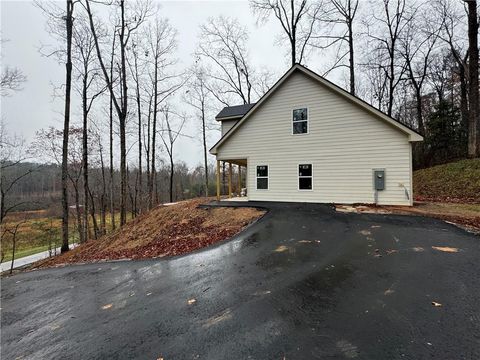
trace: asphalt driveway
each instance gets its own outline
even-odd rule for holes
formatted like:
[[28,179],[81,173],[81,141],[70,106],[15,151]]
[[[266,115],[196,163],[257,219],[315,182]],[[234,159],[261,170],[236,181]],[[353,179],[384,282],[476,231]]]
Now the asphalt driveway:
[[327,205],[272,204],[267,215],[234,239],[193,254],[172,259],[83,265],[24,273],[1,280],[1,351],[2,359],[210,359],[480,359],[480,238],[441,221],[420,217],[337,213]]

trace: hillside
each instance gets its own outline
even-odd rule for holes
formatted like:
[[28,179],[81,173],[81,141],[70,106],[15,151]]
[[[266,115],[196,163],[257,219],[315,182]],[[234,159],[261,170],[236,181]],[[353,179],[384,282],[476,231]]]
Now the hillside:
[[463,203],[476,203],[480,202],[480,158],[468,159],[432,167],[415,171],[413,176],[415,199],[422,201],[439,201]]
[[265,212],[251,208],[216,208],[206,209],[197,207],[211,200],[207,199],[195,199],[168,206],[159,206],[129,222],[120,230],[96,240],[90,240],[65,254],[37,263],[32,267],[41,267],[54,266],[60,264],[119,259],[134,259],[173,256],[190,252],[229,238],[240,231],[248,224],[262,216]]

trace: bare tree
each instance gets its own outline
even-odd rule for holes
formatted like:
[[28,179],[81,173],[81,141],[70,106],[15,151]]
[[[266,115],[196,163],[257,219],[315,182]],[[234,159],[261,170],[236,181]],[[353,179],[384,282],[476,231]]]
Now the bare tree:
[[27,220],[23,220],[21,221],[16,223],[14,227],[12,228],[6,229],[7,232],[11,234],[12,240],[12,254],[10,270],[10,274],[14,273],[13,272],[13,269],[15,257],[16,246],[17,234],[19,230],[19,229],[26,221]]
[[250,0],[251,7],[258,17],[259,21],[266,21],[272,13],[280,24],[283,30],[283,34],[288,40],[290,46],[291,64],[292,66],[298,63],[303,63],[307,49],[310,44],[319,12],[322,6],[321,2],[305,0]]
[[429,21],[429,13],[432,9],[428,7],[408,22],[401,37],[399,46],[401,55],[405,61],[406,67],[406,78],[414,90],[416,105],[416,118],[417,122],[416,126],[421,134],[425,135],[425,129],[423,115],[423,90],[428,76],[431,69],[431,55],[437,43],[440,27],[436,24]]
[[63,212],[62,217],[62,241],[61,252],[63,253],[69,250],[69,221],[68,190],[68,143],[69,139],[70,117],[71,90],[72,78],[72,49],[73,27],[73,18],[74,2],[71,0],[66,0],[66,14],[65,18],[66,28],[66,45],[67,49],[66,56],[66,74],[65,97],[64,123],[63,128],[62,162],[62,208]]
[[182,132],[184,126],[186,121],[186,116],[177,113],[170,108],[170,105],[166,104],[166,105],[162,107],[161,111],[163,115],[162,124],[159,133],[168,155],[170,164],[169,187],[169,198],[170,202],[173,202],[173,188],[174,166],[174,147],[175,143],[180,136],[185,136]]
[[138,188],[136,185],[135,190],[139,199],[139,212],[142,213],[144,197],[143,188],[142,156],[142,101],[141,84],[143,79],[142,75],[145,68],[145,62],[139,63],[139,52],[141,52],[141,38],[137,35],[134,42],[132,40],[132,51],[133,63],[129,61],[130,69],[135,86],[135,98],[137,107],[138,129],[137,127],[138,133],[138,170],[139,174],[138,179]]
[[409,7],[407,13],[406,0],[382,0],[383,5],[381,14],[373,13],[366,24],[369,37],[376,43],[373,51],[377,53],[375,59],[378,63],[370,63],[370,65],[381,69],[386,79],[386,90],[387,98],[386,105],[387,109],[386,111],[389,116],[392,115],[395,97],[395,91],[403,76],[406,70],[405,63],[399,53],[399,42],[404,30],[410,21],[415,9]]
[[22,85],[26,82],[27,78],[21,70],[17,68],[13,67],[6,66],[2,71],[0,78],[0,96],[9,96],[14,92],[22,90]]
[[206,74],[205,70],[198,62],[195,67],[191,70],[192,76],[188,84],[188,89],[185,94],[185,101],[194,108],[196,113],[201,123],[202,140],[204,164],[205,186],[205,196],[208,197],[209,193],[208,191],[209,187],[208,160],[207,133],[207,110],[211,95],[206,84]]
[[468,139],[468,153],[469,157],[473,157],[480,156],[480,108],[479,85],[479,55],[478,42],[479,20],[477,14],[477,0],[464,0],[468,5],[468,27],[469,49],[469,66],[468,70],[469,86],[469,106]]
[[127,147],[126,144],[126,124],[128,113],[128,90],[127,67],[127,48],[132,35],[141,25],[150,14],[150,3],[137,2],[132,9],[127,8],[125,0],[119,0],[118,6],[120,20],[116,30],[116,34],[118,38],[120,50],[120,95],[114,91],[113,81],[104,62],[100,45],[97,27],[95,23],[91,5],[91,0],[85,0],[85,8],[89,17],[90,29],[94,39],[98,60],[103,73],[104,78],[112,99],[116,111],[119,119],[120,145],[120,166],[121,188],[120,193],[121,197],[120,212],[120,225],[123,226],[126,222],[127,181],[126,162]]
[[[83,215],[84,233],[83,238],[88,241],[89,235],[89,224],[88,217],[90,213],[94,208],[94,203],[90,208],[89,201],[91,195],[89,185],[89,164],[88,160],[89,148],[89,143],[88,139],[89,131],[88,121],[90,112],[94,101],[98,96],[102,94],[105,88],[99,88],[96,81],[99,74],[96,67],[95,44],[87,22],[84,18],[78,17],[76,20],[76,25],[73,30],[73,37],[74,49],[73,54],[75,67],[79,76],[80,86],[76,86],[81,97],[82,101],[82,111],[83,129],[82,144],[83,172],[84,208]],[[95,214],[92,212],[92,222],[96,222]]]
[[199,58],[203,59],[206,64],[211,64],[211,70],[208,75],[213,80],[207,85],[211,92],[219,102],[227,106],[238,97],[243,104],[251,103],[255,84],[255,76],[253,68],[249,62],[247,46],[248,36],[247,30],[235,19],[221,16],[216,18],[210,18],[207,23],[201,26],[201,30],[200,41],[197,48],[196,54]]
[[72,76],[72,52],[74,13],[74,6],[78,1],[66,0],[66,9],[65,11],[52,2],[47,2],[35,1],[36,6],[40,8],[48,17],[47,26],[49,32],[61,40],[65,45],[65,49],[56,49],[45,56],[56,55],[61,63],[65,61],[65,78],[64,119],[63,129],[62,176],[62,242],[61,251],[64,252],[68,251],[69,233],[68,225],[69,219],[68,190],[68,154],[70,119]]
[[[110,199],[110,206],[111,226],[114,231],[116,227],[115,216],[114,193],[115,195],[114,170],[114,161],[113,157],[114,137],[113,138],[114,133],[113,126],[114,128],[113,119],[113,92],[109,92],[109,161]],[[110,80],[112,83],[112,88],[115,83],[113,75],[114,62],[115,54],[116,36],[117,35],[113,34],[111,42],[112,42],[110,57],[110,63],[109,70]]]
[[[328,48],[332,46],[337,46],[336,54],[337,54],[334,64],[324,75],[335,69],[342,67],[348,67],[349,73],[349,90],[351,94],[355,95],[355,58],[354,35],[354,22],[359,6],[359,0],[330,0],[328,8],[319,14],[319,24],[325,23],[332,25],[332,32],[327,34],[317,35],[311,36],[315,41],[312,42],[312,46],[317,48],[324,49]],[[344,65],[344,58],[348,57],[348,65]],[[346,43],[347,51],[342,50]],[[326,43],[322,42],[326,39]]]
[[[70,127],[69,131],[69,145],[67,157],[67,178],[73,187],[73,191],[75,204],[77,230],[79,235],[80,243],[85,240],[83,236],[82,209],[80,203],[80,190],[83,166],[82,151],[83,129],[76,127]],[[63,159],[63,141],[64,131],[50,127],[47,129],[42,129],[37,132],[34,140],[30,147],[29,151],[40,159],[45,161],[46,160],[61,166]],[[68,181],[67,183],[67,195],[68,193]]]
[[468,44],[463,35],[464,31],[463,24],[465,21],[465,13],[457,7],[458,4],[448,0],[438,0],[435,4],[437,18],[437,22],[441,25],[442,30],[439,34],[439,38],[446,44],[457,65],[457,69],[460,85],[460,107],[462,123],[467,130],[469,121],[468,88],[468,81],[467,77],[468,67],[468,59],[469,55]]
[[6,126],[3,122],[0,125],[0,194],[0,223],[1,225],[9,212],[13,211],[20,206],[26,203],[26,201],[11,201],[9,195],[14,189],[16,184],[23,179],[27,177],[33,172],[33,168],[23,169],[19,172],[14,170],[15,166],[27,160],[25,141],[23,138],[16,136],[8,136]]
[[146,44],[145,45],[145,55],[147,63],[149,80],[151,87],[146,89],[147,93],[150,93],[148,104],[147,131],[147,169],[148,205],[151,209],[156,201],[155,191],[156,177],[156,140],[159,108],[161,104],[183,85],[184,81],[179,73],[175,73],[172,69],[177,62],[173,54],[177,46],[177,32],[166,19],[156,18],[154,22],[149,24],[145,31]]

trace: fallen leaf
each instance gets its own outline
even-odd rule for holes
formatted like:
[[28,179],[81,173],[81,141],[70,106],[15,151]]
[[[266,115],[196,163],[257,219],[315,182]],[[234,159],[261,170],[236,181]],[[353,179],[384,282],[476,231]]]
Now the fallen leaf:
[[395,249],[391,249],[393,250],[388,250],[385,252],[389,255],[395,253],[396,253],[399,251]]
[[384,293],[384,295],[389,295],[395,292],[395,291],[391,289],[387,289]]
[[196,299],[192,298],[193,299],[190,299],[186,302],[190,305],[191,305],[195,303],[196,303]]
[[103,311],[104,310],[112,308],[113,304],[109,303],[111,304],[107,304],[103,306],[102,307]]
[[444,252],[455,253],[459,251],[459,249],[458,248],[448,247],[442,247],[432,246],[432,250],[433,249]]
[[282,245],[278,247],[273,251],[278,252],[283,252],[289,249],[284,245]]
[[413,247],[412,250],[416,252],[423,252],[424,250],[424,248],[422,247]]
[[300,240],[299,243],[312,243],[312,241],[310,240]]
[[441,307],[442,305],[443,304],[433,301],[432,300],[432,305],[435,307]]
[[368,230],[362,230],[358,232],[360,234],[365,236],[370,235],[371,235],[371,232]]

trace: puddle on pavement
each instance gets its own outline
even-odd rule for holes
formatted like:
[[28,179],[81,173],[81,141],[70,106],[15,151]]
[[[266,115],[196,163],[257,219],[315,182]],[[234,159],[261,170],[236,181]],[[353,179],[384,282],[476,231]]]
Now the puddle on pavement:
[[212,317],[208,319],[207,320],[203,326],[208,328],[209,327],[217,324],[224,321],[229,320],[232,318],[231,310],[229,308],[222,313],[216,316]]

